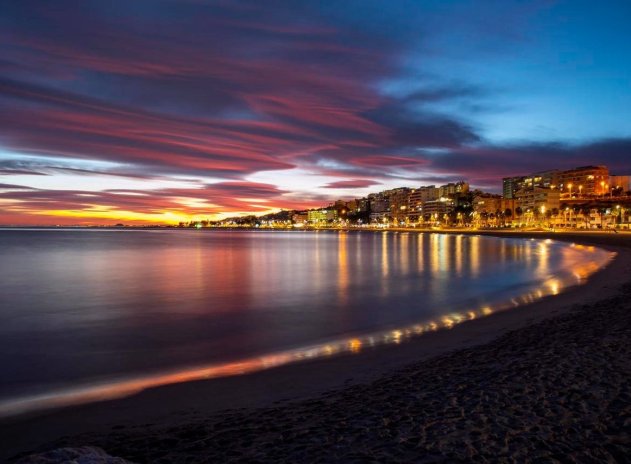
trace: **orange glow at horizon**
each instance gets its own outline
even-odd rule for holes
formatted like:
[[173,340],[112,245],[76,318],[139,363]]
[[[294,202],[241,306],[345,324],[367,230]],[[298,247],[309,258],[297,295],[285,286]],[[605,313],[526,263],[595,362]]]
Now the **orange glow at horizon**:
[[[57,224],[61,222],[65,225],[81,224],[100,225],[108,225],[129,222],[142,225],[176,225],[181,222],[187,223],[204,220],[217,221],[232,217],[237,217],[251,215],[259,216],[279,212],[281,208],[268,207],[266,210],[253,212],[249,211],[229,211],[218,213],[191,213],[180,210],[170,210],[154,212],[142,212],[118,209],[110,207],[94,205],[93,207],[82,209],[65,210],[61,209],[43,210],[28,210],[18,206],[8,207],[3,211],[9,218],[12,213],[20,217],[20,224],[35,225]],[[0,214],[0,224],[4,223],[11,224],[11,220],[2,219],[4,214]],[[61,219],[53,222],[45,221],[45,217]],[[24,220],[29,217],[34,220]],[[40,221],[34,218],[43,218]]]

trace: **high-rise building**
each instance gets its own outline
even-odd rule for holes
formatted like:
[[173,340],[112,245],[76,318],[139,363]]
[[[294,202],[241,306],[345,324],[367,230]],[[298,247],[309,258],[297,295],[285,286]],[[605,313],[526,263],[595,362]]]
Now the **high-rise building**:
[[422,186],[418,188],[411,191],[409,198],[409,205],[408,209],[412,212],[419,212],[422,210],[422,206],[425,202],[438,199],[439,197],[439,189],[433,185],[429,186]]
[[368,195],[368,200],[371,213],[378,213],[387,212],[389,208],[389,200],[387,196],[382,192],[377,193],[372,193]]
[[560,206],[560,189],[554,188],[535,187],[531,189],[521,189],[516,193],[517,199],[517,207],[521,208],[523,213],[529,212],[533,212],[537,214],[544,213],[547,211],[559,210]]
[[393,222],[398,223],[405,222],[408,215],[408,208],[411,189],[409,188],[403,187],[388,191],[389,193],[390,213],[390,217]]
[[511,177],[503,178],[503,197],[506,199],[514,199],[517,191],[522,188],[525,176],[517,176],[515,177]]
[[443,197],[439,199],[435,200],[431,200],[424,203],[422,213],[424,218],[429,219],[433,218],[437,220],[442,221],[445,214],[451,213],[455,208],[453,200]]
[[381,192],[377,193],[372,193],[367,196],[368,201],[370,210],[370,222],[383,222],[384,219],[386,219],[389,212],[389,199],[385,192]]
[[585,166],[559,172],[559,187],[562,193],[565,198],[590,197],[604,196],[610,192],[608,167],[603,166]]
[[560,171],[556,170],[549,170],[536,173],[523,177],[523,179],[520,188],[554,188],[559,188],[559,179]]

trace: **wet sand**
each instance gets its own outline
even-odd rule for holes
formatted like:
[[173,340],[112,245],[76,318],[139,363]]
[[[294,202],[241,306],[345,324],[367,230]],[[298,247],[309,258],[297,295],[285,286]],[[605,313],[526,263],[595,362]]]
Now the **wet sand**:
[[165,386],[127,398],[12,419],[0,423],[0,459],[54,447],[92,445],[134,462],[297,462],[406,462],[503,461],[622,462],[631,454],[631,306],[631,235],[599,233],[558,234],[524,233],[529,237],[563,239],[605,247],[619,252],[616,260],[584,285],[533,304],[455,326],[452,330],[430,333],[398,346],[386,346],[356,354],[290,365],[245,376]]

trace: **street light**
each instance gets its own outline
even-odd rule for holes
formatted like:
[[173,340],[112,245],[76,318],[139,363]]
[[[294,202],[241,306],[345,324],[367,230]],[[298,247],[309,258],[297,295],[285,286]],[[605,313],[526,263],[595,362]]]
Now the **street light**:
[[569,192],[569,196],[571,200],[572,197],[572,188],[573,184],[571,183],[569,183],[568,186]]
[[583,186],[581,185],[579,185],[579,198],[583,197],[582,196],[582,192]]

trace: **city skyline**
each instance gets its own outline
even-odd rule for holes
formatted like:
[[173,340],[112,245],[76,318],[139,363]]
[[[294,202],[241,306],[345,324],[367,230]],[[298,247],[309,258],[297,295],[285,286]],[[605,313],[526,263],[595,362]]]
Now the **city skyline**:
[[368,2],[322,5],[305,2],[156,2],[112,3],[63,1],[54,3],[28,1],[3,5],[0,20],[3,31],[0,90],[0,224],[52,224],[176,223],[202,216],[213,219],[285,209],[314,208],[338,198],[358,197],[400,186],[439,185],[466,179],[473,188],[500,194],[500,178],[585,165],[607,165],[612,174],[630,175],[631,134],[627,122],[631,117],[631,51],[624,45],[631,8],[627,2],[530,2],[474,3],[466,2]]
[[[553,229],[570,227],[589,228],[628,228],[628,212],[631,206],[631,175],[610,175],[607,166],[589,166],[575,167],[567,170],[551,169],[502,179],[502,193],[498,194],[470,188],[470,184],[465,180],[439,185],[425,185],[414,187],[400,187],[371,193],[364,197],[348,199],[338,199],[329,204],[306,210],[289,210],[260,216],[228,217],[220,221],[210,221],[201,219],[179,224],[180,227],[200,227],[212,225],[258,227],[263,224],[274,227],[331,226],[377,226],[412,227],[433,225],[440,226],[508,227],[539,226]],[[573,221],[567,216],[570,208],[574,213]],[[579,215],[583,222],[578,224]]]

